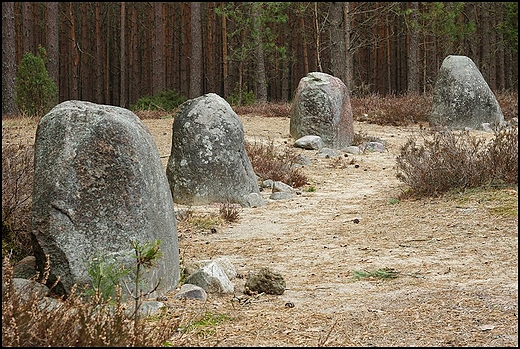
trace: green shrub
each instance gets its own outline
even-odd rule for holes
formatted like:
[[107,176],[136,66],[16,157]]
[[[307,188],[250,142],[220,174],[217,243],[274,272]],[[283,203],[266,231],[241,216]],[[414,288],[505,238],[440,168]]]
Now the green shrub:
[[172,111],[187,100],[186,97],[181,95],[177,92],[173,90],[167,90],[165,91],[160,91],[157,95],[153,96],[147,95],[140,98],[130,109],[133,111],[151,111],[155,110],[166,111]]
[[256,103],[256,97],[253,91],[248,91],[244,90],[240,91],[236,88],[233,93],[228,96],[227,100],[230,105],[235,106],[250,106]]
[[57,104],[58,98],[58,94],[56,85],[50,77],[45,67],[46,55],[46,49],[40,46],[37,57],[30,53],[26,53],[23,57],[18,68],[16,84],[16,102],[20,111],[24,114],[31,117],[41,117]]

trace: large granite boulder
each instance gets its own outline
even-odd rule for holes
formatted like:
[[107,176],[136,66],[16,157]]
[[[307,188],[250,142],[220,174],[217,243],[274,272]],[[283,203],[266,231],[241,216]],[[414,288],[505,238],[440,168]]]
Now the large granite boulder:
[[482,124],[487,123],[493,128],[497,129],[505,124],[504,117],[496,98],[473,61],[469,57],[456,55],[449,55],[444,60],[439,71],[433,93],[432,109],[429,118],[430,127],[445,127],[456,130],[469,128],[474,129],[482,128]]
[[189,100],[182,104],[179,112],[175,117],[173,125],[171,153],[168,162],[166,172],[175,203],[187,205],[203,205],[213,203],[237,203],[244,207],[261,206],[266,205],[260,194],[257,178],[245,148],[244,132],[242,124],[238,116],[224,99],[214,93],[209,93],[194,99]]
[[88,272],[88,264],[100,255],[129,267],[135,263],[135,253],[132,248],[132,240],[143,244],[160,240],[162,256],[158,261],[158,265],[145,272],[143,279],[145,287],[153,287],[160,280],[159,288],[150,297],[160,296],[175,288],[180,280],[179,251],[174,206],[166,175],[155,143],[150,132],[136,115],[127,109],[81,101],[66,101],[56,106],[39,121],[35,143],[35,158],[34,187],[32,195],[32,234],[37,268],[43,272],[46,253],[50,258],[51,273],[48,285],[61,278],[55,290],[58,294],[68,294],[74,284],[82,286],[91,282]]
[[312,72],[301,79],[295,93],[294,100],[292,104],[290,122],[290,134],[295,140],[305,136],[320,136],[325,147],[336,149],[342,149],[351,145],[354,137],[353,118],[348,88],[340,79],[325,73],[317,72]]

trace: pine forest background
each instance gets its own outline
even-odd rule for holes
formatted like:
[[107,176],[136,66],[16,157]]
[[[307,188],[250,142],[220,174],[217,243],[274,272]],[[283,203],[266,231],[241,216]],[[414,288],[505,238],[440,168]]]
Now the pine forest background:
[[253,100],[257,102],[290,102],[301,78],[311,71],[321,71],[342,78],[354,96],[373,94],[388,95],[431,92],[442,61],[448,55],[466,55],[474,61],[493,91],[518,91],[518,3],[466,2],[136,2],[2,2],[2,69],[3,114],[13,112],[16,70],[25,52],[37,54],[39,44],[47,50],[46,68],[59,90],[59,102],[75,99],[130,108],[141,97],[171,90],[190,99],[211,92],[240,104]]

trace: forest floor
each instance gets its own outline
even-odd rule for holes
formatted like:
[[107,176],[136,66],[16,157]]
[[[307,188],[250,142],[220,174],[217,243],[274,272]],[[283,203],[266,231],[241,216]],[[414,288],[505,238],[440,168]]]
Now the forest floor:
[[[242,276],[258,272],[263,266],[281,274],[286,282],[286,291],[281,295],[247,295],[243,293],[246,277],[233,279],[235,294],[209,294],[207,302],[175,299],[173,290],[165,303],[169,313],[184,329],[171,338],[172,346],[492,346],[518,346],[518,188],[487,190],[474,189],[462,194],[453,193],[434,198],[397,199],[406,187],[396,177],[396,157],[407,138],[420,133],[419,125],[403,127],[384,126],[354,121],[354,131],[386,140],[386,153],[370,152],[336,159],[316,157],[316,151],[292,148],[294,141],[289,134],[289,118],[241,115],[246,140],[272,142],[281,149],[288,147],[309,157],[313,162],[302,169],[316,191],[301,189],[301,194],[286,200],[269,200],[269,191],[262,191],[266,206],[241,209],[238,222],[218,226],[215,232],[187,228],[179,223],[178,232],[181,261],[186,263],[226,256]],[[172,119],[143,119],[153,136],[165,167],[171,150]],[[3,141],[34,140],[36,124],[22,121],[3,121]],[[194,214],[218,214],[220,205],[192,206]],[[360,272],[373,273],[384,270],[394,272],[394,278],[371,277],[356,279]],[[187,208],[176,204],[175,211]],[[490,137],[487,133],[475,131],[479,135]]]
[[[289,147],[308,156],[313,162],[302,169],[315,191],[301,190],[301,194],[287,200],[269,200],[270,191],[262,191],[266,206],[242,209],[238,222],[218,227],[217,232],[178,228],[181,259],[186,262],[227,257],[242,276],[258,272],[263,266],[281,274],[286,282],[286,291],[281,295],[247,295],[243,293],[245,278],[234,278],[235,294],[220,295],[210,294],[207,302],[175,300],[172,294],[167,303],[183,326],[193,325],[172,338],[173,345],[186,346],[518,346],[518,189],[475,190],[462,194],[448,194],[441,197],[410,200],[397,199],[406,187],[396,177],[396,157],[408,136],[420,134],[420,125],[405,127],[383,126],[361,122],[354,122],[354,132],[381,138],[386,142],[387,151],[350,155],[342,160],[316,157],[316,151],[292,148],[294,141],[289,134],[289,117],[240,116],[243,123],[246,141],[272,142],[281,149]],[[154,136],[165,167],[171,150],[171,120],[143,120]],[[396,278],[354,278],[361,272],[385,271],[395,271]],[[191,206],[197,214],[218,214],[219,205]],[[507,205],[516,207],[516,214],[500,214]],[[489,133],[475,131],[477,136],[490,137]]]

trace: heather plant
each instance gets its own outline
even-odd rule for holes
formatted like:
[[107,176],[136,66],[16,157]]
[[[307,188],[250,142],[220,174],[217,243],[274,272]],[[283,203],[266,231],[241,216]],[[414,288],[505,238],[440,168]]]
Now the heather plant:
[[30,238],[31,200],[31,195],[33,179],[33,166],[34,146],[24,143],[14,143],[2,145],[2,257],[11,252],[11,260],[16,262],[30,254],[32,250]]
[[518,184],[518,127],[510,127],[496,131],[492,140],[487,142],[483,139],[472,135],[467,131],[431,131],[430,136],[422,132],[422,143],[414,136],[410,137],[400,150],[400,154],[396,157],[397,167],[397,178],[409,186],[409,190],[406,195],[419,196],[435,196],[453,190],[460,190],[493,184]]
[[431,108],[432,98],[432,94],[410,94],[398,96],[381,96],[377,94],[371,94],[366,96],[351,98],[351,104],[354,120],[360,121],[364,121],[381,125],[404,126],[421,122],[426,122]]
[[226,202],[221,204],[219,209],[220,217],[225,221],[229,223],[232,223],[238,221],[240,216],[240,211],[241,213],[242,209],[240,205],[231,203],[230,202]]
[[[53,299],[49,297],[41,298],[41,292],[25,289],[21,291],[16,289],[13,279],[13,267],[8,255],[3,260],[2,271],[2,346],[44,347],[95,346],[161,346],[171,338],[179,326],[179,320],[163,317],[153,324],[128,318],[125,312],[125,305],[121,300],[121,294],[117,292],[114,302],[110,303],[102,301],[99,294],[86,301],[81,293],[74,288],[66,299]],[[44,282],[49,273],[44,273]]]
[[303,186],[308,182],[307,178],[298,167],[293,166],[297,163],[298,155],[288,147],[280,151],[277,149],[272,141],[267,144],[260,142],[246,142],[245,147],[255,173],[264,180],[270,179],[274,181],[280,181],[295,188]]
[[36,56],[31,53],[26,53],[23,57],[18,68],[16,82],[16,102],[20,111],[24,114],[31,117],[41,117],[57,104],[58,98],[57,88],[53,80],[51,79],[45,66],[46,56],[46,49],[40,45]]

